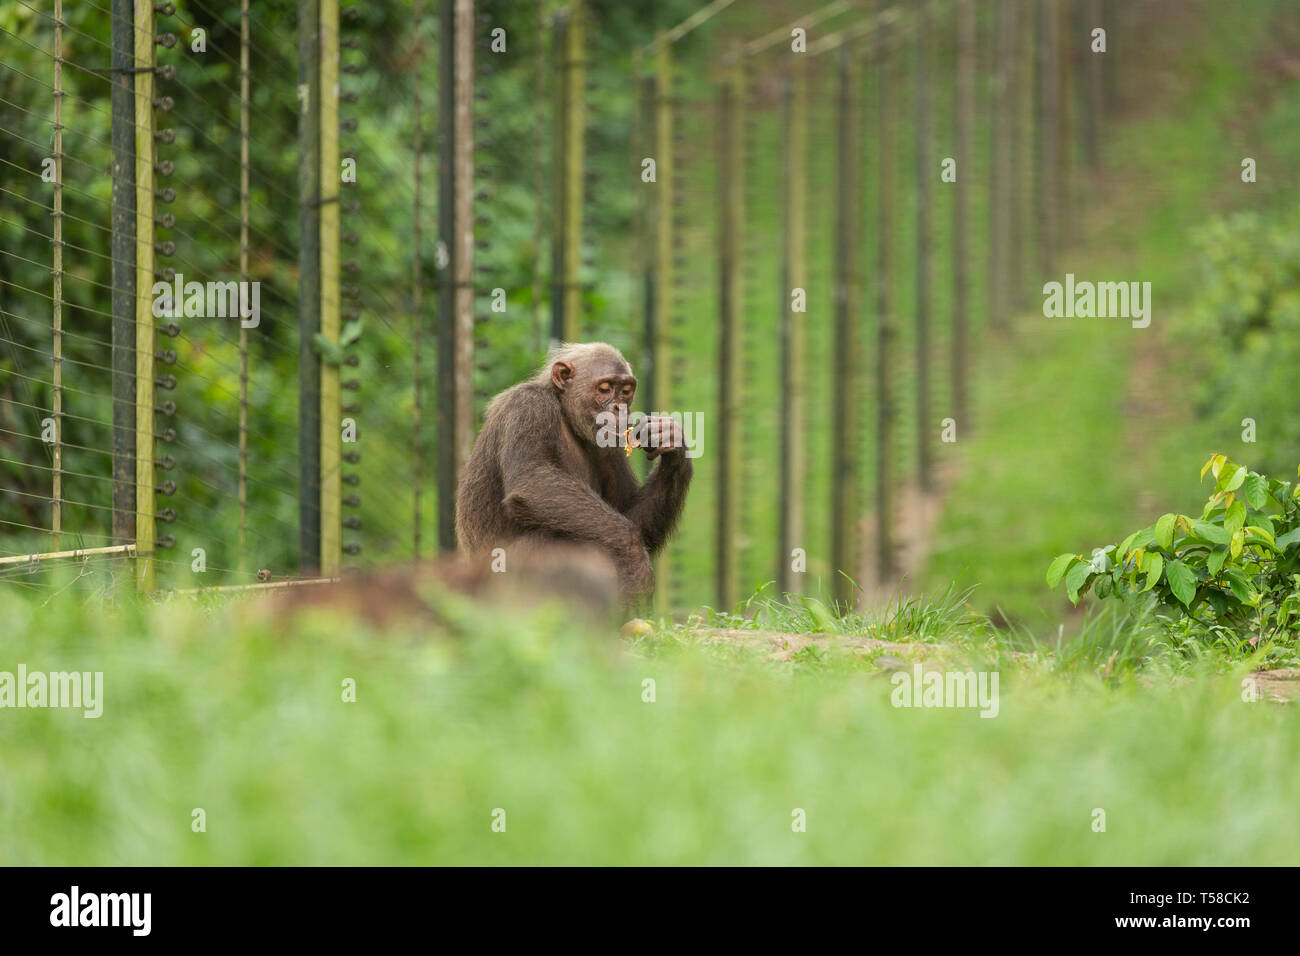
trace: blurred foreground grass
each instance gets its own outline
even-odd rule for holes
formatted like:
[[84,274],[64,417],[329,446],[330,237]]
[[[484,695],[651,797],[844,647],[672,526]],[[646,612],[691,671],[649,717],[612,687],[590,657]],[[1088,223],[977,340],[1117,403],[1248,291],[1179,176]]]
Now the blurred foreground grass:
[[[1300,778],[1290,771],[1300,727],[1284,705],[1241,702],[1238,670],[1176,676],[1148,667],[1142,683],[1125,670],[1103,683],[1093,667],[1071,668],[1042,651],[1011,660],[984,628],[952,620],[946,636],[981,666],[1000,670],[1000,712],[985,720],[973,709],[894,709],[888,680],[864,656],[800,652],[790,664],[776,664],[674,631],[629,644],[611,635],[576,635],[559,608],[516,619],[488,609],[450,607],[451,635],[430,630],[377,634],[332,612],[279,621],[244,604],[204,609],[182,599],[154,607],[58,601],[46,607],[0,591],[0,669],[103,671],[104,716],[92,720],[70,710],[0,710],[0,864],[29,864],[1294,864],[1300,856]],[[356,680],[356,703],[341,702],[343,679]],[[191,832],[191,811],[206,811],[206,833]],[[1094,807],[1106,811],[1107,833],[1092,832]],[[791,832],[796,807],[807,813],[807,832]],[[506,811],[506,833],[492,832],[494,809]],[[654,682],[654,703],[642,701],[647,679]]]

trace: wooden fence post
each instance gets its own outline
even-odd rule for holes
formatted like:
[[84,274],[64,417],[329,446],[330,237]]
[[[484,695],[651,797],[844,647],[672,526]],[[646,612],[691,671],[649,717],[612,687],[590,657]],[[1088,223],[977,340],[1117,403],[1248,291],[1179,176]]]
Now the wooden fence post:
[[135,464],[136,503],[137,589],[146,594],[154,589],[156,561],[154,431],[155,363],[155,325],[152,307],[155,255],[154,72],[156,53],[156,15],[153,0],[135,0],[134,22],[136,37],[134,88],[136,151],[135,177],[136,187],[136,320],[135,391],[136,437]]
[[320,331],[320,202],[321,194],[320,125],[321,90],[320,73],[320,0],[298,0],[298,11],[299,205],[299,272],[298,293],[299,375],[299,575],[318,575],[321,565],[321,359],[316,350],[315,337]]
[[851,45],[847,40],[839,47],[837,68],[836,129],[834,311],[834,339],[832,411],[831,592],[841,605],[852,604],[857,571],[857,448],[856,410],[858,364],[856,360],[856,241],[857,215],[856,171],[858,163],[855,82]]
[[52,452],[51,527],[53,534],[52,550],[57,551],[61,548],[62,514],[62,456],[63,434],[62,409],[63,392],[62,379],[63,365],[62,336],[63,220],[63,161],[62,140],[63,99],[62,72],[63,54],[62,31],[62,0],[54,0],[53,77],[53,156],[55,172],[52,203],[52,254],[52,409],[55,433]]
[[[239,254],[241,290],[249,288],[249,200],[250,166],[250,55],[251,37],[249,0],[240,0],[241,10],[240,77],[240,250]],[[238,501],[239,511],[237,568],[241,573],[247,570],[248,386],[249,379],[248,336],[241,317],[239,323],[240,380],[239,387],[239,453]]]
[[740,402],[743,348],[740,314],[743,306],[740,259],[743,225],[742,201],[743,81],[737,50],[736,62],[719,85],[716,133],[718,137],[717,188],[720,244],[719,270],[718,439],[715,561],[717,606],[726,611],[735,606],[739,559],[737,552],[741,456],[741,413]]
[[[320,0],[320,334],[327,342],[338,344],[341,330],[340,301],[340,209],[341,177],[339,147],[338,102],[339,54],[339,19],[338,0]],[[321,494],[320,525],[321,575],[331,577],[338,575],[342,558],[340,391],[339,366],[324,362],[321,367],[320,408],[320,480]]]
[[135,66],[135,25],[134,0],[112,0],[111,61],[112,212],[111,229],[112,280],[112,393],[113,415],[112,464],[113,486],[113,543],[120,545],[136,541],[136,478],[135,467],[136,439],[136,230],[137,208],[136,174],[135,86],[132,71]]
[[802,57],[796,57],[784,79],[783,102],[784,149],[783,226],[782,261],[778,301],[781,348],[781,438],[777,572],[778,587],[782,595],[795,590],[792,556],[793,547],[802,546],[805,464],[804,415],[806,312],[794,313],[792,298],[794,289],[806,290],[805,226],[807,143],[807,80]]
[[877,522],[876,552],[878,584],[887,582],[894,573],[894,515],[893,456],[894,430],[893,357],[896,332],[892,312],[893,229],[894,151],[887,28],[882,27],[875,43],[875,92],[877,175],[876,301],[877,323],[876,350],[876,470],[875,481]]
[[933,486],[932,461],[933,423],[931,419],[931,365],[930,342],[931,333],[932,233],[932,195],[934,174],[930,122],[930,82],[926,51],[929,41],[926,7],[923,3],[916,9],[917,23],[914,33],[915,59],[915,111],[917,178],[916,365],[917,373],[917,451],[918,483],[922,492],[930,492]]
[[971,188],[975,167],[972,134],[975,110],[975,13],[973,0],[957,0],[957,44],[955,137],[958,168],[954,199],[954,297],[952,371],[953,416],[963,431],[970,428],[967,400],[967,376],[969,364],[968,341],[970,318],[970,255],[968,231]]

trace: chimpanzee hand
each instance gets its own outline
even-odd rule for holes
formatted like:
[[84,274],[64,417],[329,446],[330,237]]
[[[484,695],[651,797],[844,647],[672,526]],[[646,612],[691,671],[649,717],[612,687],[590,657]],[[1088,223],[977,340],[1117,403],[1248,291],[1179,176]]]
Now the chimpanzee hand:
[[661,454],[670,454],[680,457],[685,449],[684,433],[681,424],[676,420],[668,416],[658,415],[651,415],[646,417],[641,427],[640,443],[646,450],[647,459],[653,460]]

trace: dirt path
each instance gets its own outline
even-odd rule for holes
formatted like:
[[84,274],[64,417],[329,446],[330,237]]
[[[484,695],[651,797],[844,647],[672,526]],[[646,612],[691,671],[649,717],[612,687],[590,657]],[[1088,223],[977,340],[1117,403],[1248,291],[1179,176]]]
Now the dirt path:
[[877,545],[877,517],[874,511],[863,518],[859,527],[861,553],[856,580],[861,587],[860,606],[872,610],[884,608],[901,592],[910,592],[918,574],[924,568],[936,530],[943,513],[946,495],[954,485],[961,469],[960,457],[954,453],[935,462],[934,490],[926,494],[910,479],[895,490],[893,542],[893,572],[881,579]]
[[698,629],[685,632],[684,637],[702,642],[717,641],[765,653],[765,660],[790,661],[800,651],[810,646],[826,651],[835,650],[872,656],[879,654],[894,655],[907,660],[916,660],[925,653],[932,655],[938,650],[948,650],[950,646],[909,642],[894,642],[860,636],[794,633],[758,630]]
[[[927,670],[938,669],[962,660],[962,649],[959,645],[912,642],[895,642],[860,636],[796,633],[761,630],[694,628],[681,633],[682,639],[703,644],[718,642],[760,653],[767,662],[790,663],[801,650],[813,647],[825,652],[852,654],[870,658],[880,670],[887,671],[919,663]],[[1275,703],[1300,702],[1300,668],[1252,672],[1260,700]]]

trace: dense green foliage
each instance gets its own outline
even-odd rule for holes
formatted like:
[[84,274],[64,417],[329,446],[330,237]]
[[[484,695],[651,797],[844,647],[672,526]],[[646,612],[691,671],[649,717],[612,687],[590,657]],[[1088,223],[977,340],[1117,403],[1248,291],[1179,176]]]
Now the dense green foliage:
[[1073,603],[1090,590],[1099,598],[1120,598],[1151,592],[1168,608],[1183,611],[1196,623],[1250,638],[1251,643],[1295,634],[1300,628],[1300,486],[1261,475],[1216,454],[1206,462],[1201,474],[1211,473],[1216,485],[1199,518],[1169,512],[1117,544],[1094,549],[1090,558],[1068,553],[1057,556],[1047,571],[1047,584],[1053,588],[1062,583]]

